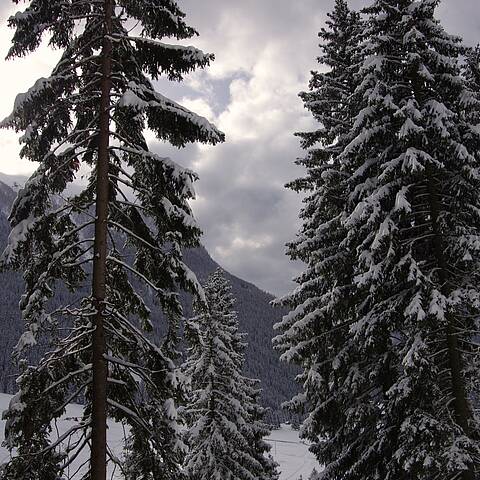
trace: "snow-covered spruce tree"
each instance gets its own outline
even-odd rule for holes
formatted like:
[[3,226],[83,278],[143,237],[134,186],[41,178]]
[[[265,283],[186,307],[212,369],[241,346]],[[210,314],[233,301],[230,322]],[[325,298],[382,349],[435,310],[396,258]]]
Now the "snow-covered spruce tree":
[[478,114],[478,102],[461,75],[461,56],[464,52],[460,39],[447,35],[435,17],[436,0],[377,0],[365,11],[369,16],[363,49],[365,60],[359,74],[362,108],[354,124],[354,138],[341,154],[342,167],[349,173],[348,188],[349,193],[343,224],[347,231],[346,248],[355,255],[353,264],[355,285],[354,303],[356,317],[342,356],[337,356],[331,366],[337,377],[317,380],[330,382],[342,402],[337,404],[343,423],[330,426],[324,439],[317,439],[317,451],[322,452],[325,444],[330,453],[324,474],[325,479],[358,480],[376,478],[392,480],[407,479],[472,480],[478,477],[480,456],[478,428],[471,404],[475,382],[471,367],[478,357],[477,335],[480,301],[479,290],[480,176],[480,130],[473,124]]
[[[331,257],[335,259],[340,251],[352,256],[348,262],[332,265],[333,274],[324,266],[329,258],[316,246],[330,229],[328,219],[309,235],[302,232],[298,245],[304,244],[312,274],[301,276],[299,289],[286,299],[296,308],[280,325],[284,332],[277,341],[288,357],[304,365],[305,397],[310,414],[304,431],[314,444],[312,449],[326,468],[321,477],[329,480],[406,479],[472,480],[478,476],[479,453],[478,432],[470,401],[475,394],[475,365],[478,359],[475,337],[478,332],[479,284],[479,157],[478,100],[461,76],[460,58],[464,51],[460,39],[447,35],[434,16],[437,0],[378,0],[369,9],[361,52],[366,57],[357,77],[358,85],[354,98],[359,101],[351,142],[338,154],[339,169],[346,174],[346,200],[341,206],[341,225],[332,232],[344,230]],[[343,270],[354,280],[351,289],[344,289],[334,304],[330,299],[344,283]],[[311,211],[322,215],[322,202],[311,205]],[[302,296],[306,285],[312,285],[309,295]],[[316,350],[310,346],[317,337]]]
[[[182,261],[182,247],[197,245],[199,231],[187,202],[192,198],[195,174],[149,151],[143,132],[148,127],[158,138],[179,147],[197,141],[214,144],[223,140],[223,134],[202,118],[156,92],[151,81],[161,76],[180,81],[185,73],[208,65],[213,57],[194,48],[162,43],[163,38],[189,39],[197,32],[185,23],[184,15],[174,0],[47,0],[31,0],[26,10],[11,17],[8,24],[16,30],[8,58],[20,57],[35,50],[47,34],[50,45],[63,53],[49,78],[40,78],[28,92],[17,97],[12,114],[1,123],[1,127],[23,131],[21,156],[40,164],[19,194],[9,217],[13,229],[3,259],[4,266],[24,271],[26,290],[20,304],[26,328],[15,353],[20,359],[41,339],[49,344],[49,353],[35,366],[24,367],[18,381],[20,389],[7,413],[6,441],[9,448],[18,452],[2,469],[2,480],[58,479],[67,473],[84,448],[91,448],[89,468],[84,469],[81,478],[104,480],[106,475],[106,415],[130,426],[129,453],[141,466],[133,479],[177,478],[183,454],[174,404],[179,387],[174,365],[166,350],[147,339],[150,330],[149,311],[130,281],[141,282],[153,293],[175,326],[181,310],[176,291],[181,288],[202,292],[194,276]],[[61,416],[67,403],[85,397],[84,417],[64,435],[50,437],[52,421]],[[87,282],[93,286],[91,295],[52,311],[48,304],[62,283],[73,292]],[[91,172],[88,184],[79,195],[65,197],[63,193],[81,169]],[[126,251],[135,256],[129,262]]]
[[[287,246],[291,259],[304,261],[306,269],[297,280],[298,286],[295,291],[278,301],[292,310],[276,327],[281,333],[273,340],[276,347],[282,351],[282,359],[299,365],[303,369],[298,378],[304,390],[288,404],[289,408],[307,413],[300,435],[312,442],[312,450],[323,465],[335,462],[338,456],[338,443],[342,440],[341,433],[345,420],[342,404],[350,393],[339,389],[345,371],[341,366],[345,355],[350,325],[355,319],[354,288],[353,284],[354,252],[346,247],[347,232],[344,225],[349,172],[341,165],[339,156],[349,141],[358,105],[355,93],[357,82],[356,74],[358,60],[361,56],[357,48],[361,31],[360,15],[350,10],[345,0],[336,0],[334,9],[329,15],[328,27],[320,32],[322,55],[317,59],[326,72],[313,72],[309,91],[299,94],[319,126],[317,130],[298,134],[307,153],[297,163],[306,168],[306,175],[287,186],[298,192],[305,192],[304,206],[300,214],[303,225],[296,240]],[[334,433],[341,434],[335,438]],[[324,441],[318,442],[320,436]]]
[[[244,376],[243,379],[246,397],[245,408],[248,415],[248,421],[243,428],[243,433],[250,447],[250,454],[253,459],[251,463],[252,467],[252,472],[255,479],[268,480],[278,480],[279,474],[277,469],[278,465],[270,455],[271,445],[264,440],[271,432],[271,428],[265,423],[264,419],[267,412],[265,408],[261,406],[260,401],[261,390],[260,385],[260,380],[249,378]],[[242,367],[244,362],[242,360]]]
[[[465,61],[463,65],[463,75],[467,83],[468,88],[473,91],[473,92],[480,101],[480,44],[473,48],[468,48],[465,55]],[[478,116],[472,118],[472,122],[480,123],[480,113],[477,111],[471,112]]]
[[269,454],[270,447],[263,439],[270,432],[262,420],[264,409],[258,405],[258,381],[246,378],[241,374],[244,362],[245,335],[239,333],[236,313],[233,309],[235,301],[230,291],[231,287],[219,268],[209,278],[205,286],[206,304],[199,304],[196,308],[197,316],[188,321],[189,355],[184,365],[184,371],[192,386],[190,402],[185,411],[188,425],[187,442],[189,449],[186,460],[186,473],[191,480],[252,480],[256,479],[273,480],[278,478],[275,464]]

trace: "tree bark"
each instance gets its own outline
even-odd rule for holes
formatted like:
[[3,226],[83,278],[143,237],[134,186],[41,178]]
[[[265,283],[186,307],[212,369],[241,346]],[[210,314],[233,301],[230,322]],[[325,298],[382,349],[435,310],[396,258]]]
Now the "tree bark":
[[[473,418],[473,413],[467,395],[464,379],[464,363],[462,354],[459,348],[457,334],[457,320],[453,314],[447,312],[446,319],[445,343],[447,354],[447,367],[451,373],[450,386],[453,397],[453,409],[452,413],[456,423],[463,431],[467,437],[472,438],[470,422]],[[434,180],[434,172],[431,166],[427,166],[425,173],[425,178],[428,195],[428,204],[433,236],[432,241],[433,255],[439,268],[438,273],[441,286],[441,292],[444,296],[448,296],[452,290],[445,251],[444,239],[439,224],[439,219],[441,208],[439,197],[439,193]],[[421,105],[425,99],[423,81],[418,75],[418,65],[415,65],[411,73],[411,78],[413,90],[416,99]],[[460,474],[459,480],[475,480],[475,466],[470,464],[469,469]]]
[[96,188],[96,211],[92,292],[93,300],[96,311],[92,346],[93,354],[92,423],[92,439],[90,467],[91,471],[91,480],[106,480],[107,472],[107,385],[108,365],[105,358],[106,344],[104,325],[104,318],[106,287],[107,230],[109,195],[109,180],[108,175],[109,163],[110,115],[111,71],[111,62],[112,44],[111,40],[114,5],[114,0],[104,0],[104,35],[101,55],[102,65],[101,93]]
[[[451,377],[451,389],[453,396],[453,412],[456,423],[461,427],[467,437],[471,438],[472,433],[470,425],[473,416],[471,407],[468,400],[463,376],[464,372],[464,364],[462,354],[459,348],[457,334],[457,328],[454,315],[447,313],[446,317],[447,325],[445,333],[446,337],[445,341],[447,350],[447,359]],[[449,285],[449,279],[443,239],[438,222],[440,211],[440,206],[437,192],[433,181],[431,169],[427,169],[427,173],[428,177],[427,182],[429,197],[430,210],[433,234],[433,250],[439,267],[439,276],[442,286],[441,290],[442,294],[446,296],[450,294],[451,289]],[[459,478],[462,480],[475,480],[474,468],[472,464],[468,470],[463,472]]]

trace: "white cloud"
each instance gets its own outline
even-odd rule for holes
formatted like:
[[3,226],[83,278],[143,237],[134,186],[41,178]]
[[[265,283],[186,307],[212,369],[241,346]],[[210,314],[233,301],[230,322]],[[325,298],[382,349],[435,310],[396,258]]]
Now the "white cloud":
[[185,107],[204,117],[211,122],[216,122],[216,117],[210,105],[206,99],[202,98],[193,98],[185,97],[179,101]]

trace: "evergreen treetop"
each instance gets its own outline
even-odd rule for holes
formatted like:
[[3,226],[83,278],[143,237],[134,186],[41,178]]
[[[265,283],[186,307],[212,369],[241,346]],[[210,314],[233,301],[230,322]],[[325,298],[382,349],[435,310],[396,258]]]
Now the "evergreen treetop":
[[235,301],[230,292],[231,288],[222,271],[218,269],[209,278],[205,286],[207,304],[197,306],[197,316],[190,320],[188,325],[190,341],[189,355],[183,370],[191,381],[192,393],[185,413],[189,427],[187,438],[189,449],[186,460],[186,470],[188,477],[195,480],[210,479],[251,480],[255,479],[274,480],[278,477],[276,465],[268,454],[270,447],[263,439],[270,431],[263,422],[264,409],[258,404],[259,391],[258,381],[247,378],[242,375],[244,361],[245,335],[238,332],[238,321],[233,307]]

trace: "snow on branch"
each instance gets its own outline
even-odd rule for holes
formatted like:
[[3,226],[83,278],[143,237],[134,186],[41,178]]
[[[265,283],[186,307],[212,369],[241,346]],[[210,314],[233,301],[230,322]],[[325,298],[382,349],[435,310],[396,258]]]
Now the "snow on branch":
[[211,60],[212,56],[211,54],[207,54],[193,46],[186,46],[169,44],[143,37],[138,37],[123,35],[119,37],[133,42],[147,45],[154,48],[158,48],[159,50],[180,53],[183,59],[183,60],[197,64],[203,65],[207,63]]
[[35,227],[39,220],[39,219],[33,215],[33,214],[22,220],[16,225],[12,228],[8,238],[7,246],[3,252],[0,259],[1,263],[8,265],[14,260],[15,253],[18,248],[20,244],[25,242],[29,234]]
[[[129,154],[137,156],[144,160],[152,160],[158,162],[171,177],[181,185],[181,190],[180,192],[183,197],[195,198],[195,192],[193,186],[193,182],[198,178],[196,173],[189,169],[183,167],[172,160],[168,157],[162,157],[150,151],[138,148],[115,146],[117,147],[111,147],[112,150],[119,150]],[[122,183],[126,186],[134,190],[139,192],[141,191],[140,187],[125,179],[109,174],[110,177]],[[133,178],[120,169],[121,172],[128,178]],[[144,192],[148,194],[148,190],[143,189]]]
[[42,396],[47,394],[50,391],[77,376],[90,371],[92,370],[92,364],[88,364],[75,371],[69,373],[59,380],[55,382],[52,384],[41,393]]
[[16,96],[13,109],[10,115],[0,121],[0,128],[12,128],[15,126],[15,122],[20,112],[26,108],[28,104],[34,101],[36,97],[45,91],[54,87],[56,82],[69,79],[68,77],[61,75],[58,75],[47,78],[41,77],[35,81],[34,85],[27,90],[28,92],[20,93]]
[[157,293],[165,293],[165,291],[158,287],[147,278],[147,277],[137,270],[121,260],[113,256],[108,256],[106,261],[112,261],[118,265],[129,271],[142,280],[149,286]]
[[[198,131],[198,135],[191,135],[190,138],[183,138],[182,141],[169,139],[176,144],[183,144],[189,141],[199,140],[205,142],[215,144],[224,141],[224,134],[217,129],[212,123],[175,102],[146,86],[130,81],[127,86],[127,89],[118,101],[118,107],[123,108],[131,108],[137,112],[150,111],[154,114],[159,113],[166,113],[173,116],[173,121],[181,120],[189,125]],[[167,128],[166,122],[163,122],[162,129]]]
[[129,408],[121,404],[110,398],[107,398],[107,403],[111,406],[119,410],[125,414],[130,420],[134,422],[139,426],[145,429],[149,434],[149,435],[153,436],[153,433],[150,428],[148,424],[142,420],[138,414]]

